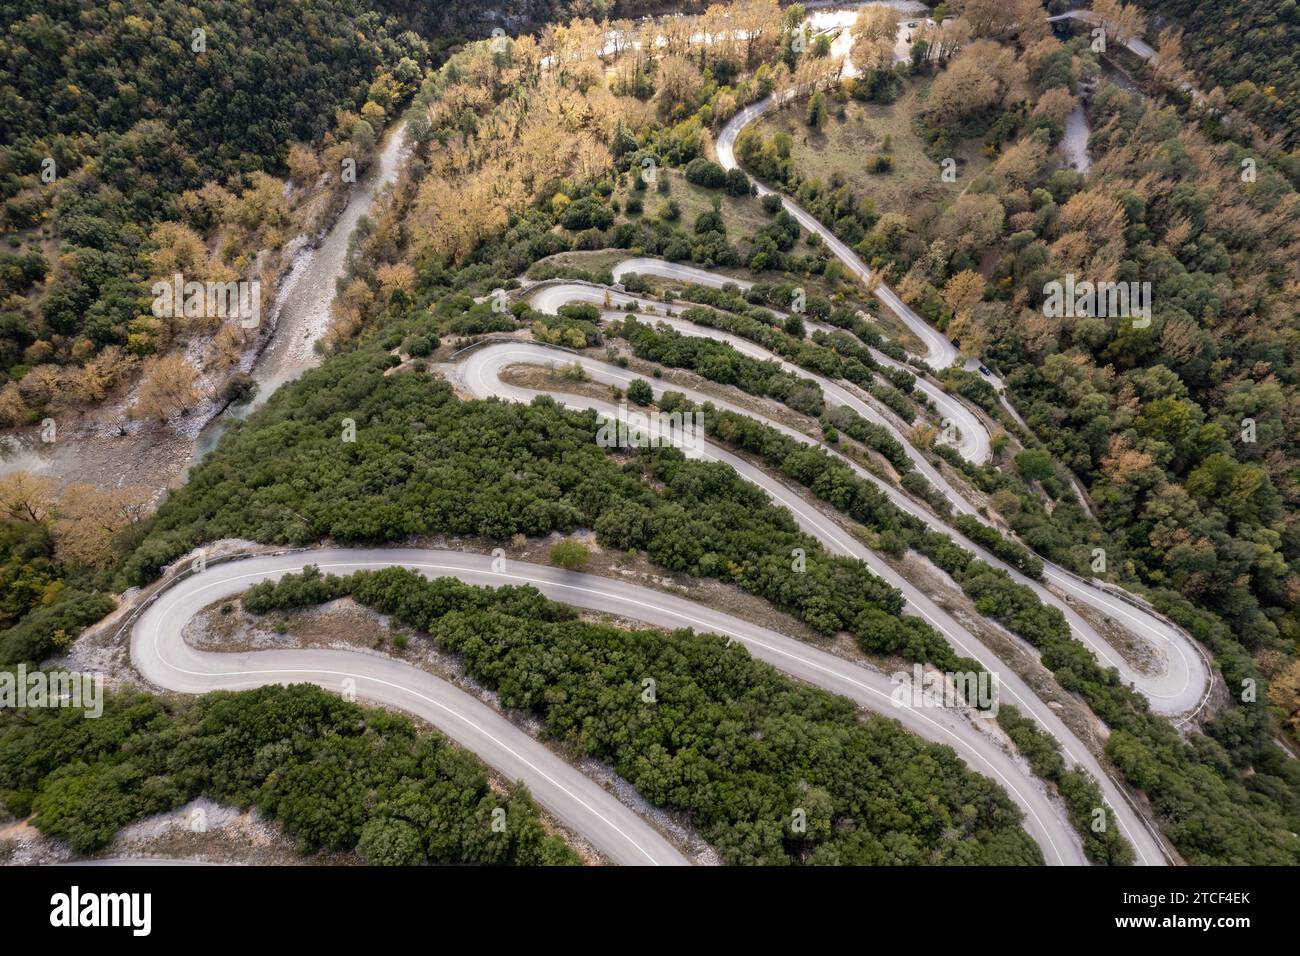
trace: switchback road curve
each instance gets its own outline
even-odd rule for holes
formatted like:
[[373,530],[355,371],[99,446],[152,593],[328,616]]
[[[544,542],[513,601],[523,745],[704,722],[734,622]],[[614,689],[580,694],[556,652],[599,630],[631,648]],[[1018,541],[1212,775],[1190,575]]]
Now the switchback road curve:
[[181,693],[250,689],[271,684],[308,682],[339,693],[352,679],[358,698],[399,709],[424,719],[508,778],[524,780],[539,804],[618,863],[637,865],[679,865],[689,862],[660,833],[598,785],[473,696],[418,668],[381,655],[345,650],[282,650],[228,653],[203,652],[185,643],[181,628],[205,606],[312,564],[338,576],[399,565],[429,577],[453,577],[476,586],[532,585],[552,600],[669,629],[688,627],[743,643],[753,656],[798,679],[849,698],[865,708],[898,720],[905,728],[930,741],[952,747],[970,768],[998,782],[1025,813],[1024,826],[1050,864],[1083,865],[1087,862],[1061,807],[1047,796],[1040,782],[973,720],[954,710],[894,705],[890,678],[781,634],[663,592],[607,578],[510,560],[503,567],[490,556],[452,551],[384,548],[311,550],[251,557],[218,564],[171,584],[138,618],[131,633],[131,657],[140,675],[158,687]]
[[661,833],[604,789],[476,697],[427,672],[388,657],[349,650],[315,649],[219,653],[201,651],[183,641],[182,626],[204,607],[247,590],[255,584],[317,563],[325,572],[341,575],[396,565],[410,567],[430,577],[452,575],[474,584],[528,584],[523,576],[491,574],[491,557],[447,552],[388,550],[330,550],[262,556],[218,564],[171,584],[137,619],[131,635],[131,661],[148,682],[175,693],[200,694],[216,690],[246,690],[273,684],[312,683],[337,693],[352,688],[358,698],[395,708],[427,721],[510,780],[524,780],[538,803],[568,827],[579,833],[616,863],[636,865],[686,865],[689,861]]
[[[351,679],[360,698],[403,710],[428,721],[508,778],[524,780],[541,806],[588,839],[615,863],[677,865],[689,862],[658,831],[584,775],[474,697],[427,672],[376,654],[337,650],[283,650],[211,654],[188,646],[181,637],[183,624],[206,605],[312,564],[337,575],[389,566],[406,566],[430,577],[451,576],[479,585],[531,584],[555,600],[668,628],[688,626],[743,642],[754,656],[800,679],[848,697],[865,707],[892,716],[921,737],[953,747],[969,766],[999,782],[1026,814],[1025,826],[1051,864],[1084,864],[1078,839],[1064,819],[1060,805],[1049,799],[1026,768],[959,712],[893,706],[889,678],[784,636],[660,592],[616,581],[512,561],[504,571],[493,571],[491,557],[456,552],[398,549],[330,550],[260,556],[218,564],[167,585],[134,623],[131,640],[132,661],[144,678],[159,687],[186,694],[308,681],[338,691]],[[1061,740],[1071,761],[1085,765],[1099,781],[1142,863],[1165,863],[1160,846],[1083,747],[1037,699],[1012,686],[1012,698]],[[952,344],[882,285],[873,290],[925,344],[927,363],[941,369],[961,357]],[[782,201],[803,227],[813,231],[864,282],[870,272],[856,255],[791,200]],[[842,529],[805,506],[793,510],[801,523],[839,553],[861,553]],[[734,117],[718,142],[719,157],[725,167],[733,168],[735,134],[773,104],[760,101]],[[908,600],[965,653],[981,656],[938,618],[911,594]],[[971,460],[980,460],[981,450],[965,444],[960,450]],[[493,361],[506,356],[481,350],[472,358]],[[510,390],[497,380],[497,393]]]
[[[933,403],[939,415],[955,425],[958,433],[954,446],[965,459],[977,465],[987,462],[991,454],[990,436],[987,428],[977,415],[960,400],[929,381],[913,369],[874,348],[868,347],[870,354],[881,365],[906,371],[915,377],[916,389]],[[752,287],[753,283],[688,266],[648,257],[636,257],[619,262],[612,270],[616,282],[629,274],[650,275],[719,289],[730,282],[743,291]],[[835,331],[835,327],[818,323],[803,317],[808,330]],[[867,416],[873,420],[879,420],[878,414],[873,411]],[[768,309],[781,319],[786,315],[776,310]],[[965,502],[955,502],[960,508]],[[799,374],[808,374],[800,368]]]
[[[950,340],[921,317],[888,286],[882,282],[875,283],[870,269],[854,251],[814,217],[791,199],[756,181],[757,195],[777,194],[784,207],[803,228],[819,236],[823,243],[845,266],[849,271],[872,290],[873,294],[903,321],[925,348],[923,360],[935,370],[945,370],[961,359],[960,353]],[[719,164],[727,170],[740,168],[734,152],[736,138],[743,129],[777,105],[775,96],[769,96],[738,111],[719,133],[715,146]]]

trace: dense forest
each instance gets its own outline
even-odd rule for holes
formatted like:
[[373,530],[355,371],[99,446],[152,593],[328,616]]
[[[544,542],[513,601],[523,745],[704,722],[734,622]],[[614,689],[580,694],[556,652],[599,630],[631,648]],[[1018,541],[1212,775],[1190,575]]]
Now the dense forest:
[[[306,3],[259,5],[215,1],[208,3],[122,3],[91,8],[76,2],[7,3],[4,22],[4,146],[14,149],[20,173],[37,170],[44,151],[61,145],[67,152],[54,156],[67,175],[102,155],[140,123],[153,123],[166,138],[156,143],[154,187],[161,193],[152,209],[128,193],[125,200],[136,212],[162,212],[167,195],[234,172],[281,170],[292,142],[316,142],[332,127],[337,108],[361,109],[378,67],[421,52],[424,43],[355,0],[310,0]],[[137,150],[117,147],[127,157]],[[97,163],[109,171],[116,164]]]
[[[1113,573],[1144,583],[1154,602],[1212,648],[1233,693],[1279,671],[1296,652],[1295,450],[1291,445],[1296,360],[1293,291],[1300,205],[1281,167],[1261,161],[1258,177],[1240,176],[1245,148],[1183,121],[1175,109],[1105,84],[1092,100],[1092,150],[1098,158],[1088,179],[1051,161],[1066,106],[1096,65],[1086,44],[1009,27],[994,16],[965,25],[976,38],[944,63],[913,57],[912,74],[935,77],[915,125],[935,145],[957,136],[982,138],[996,162],[954,202],[881,217],[856,247],[872,265],[893,271],[900,294],[973,353],[1007,374],[1013,400],[1051,455],[1083,477],[1101,520],[1020,520],[1033,495],[1003,494],[995,500],[1033,544],[1060,560],[1082,541],[1103,548]],[[1080,691],[1114,729],[1107,753],[1157,803],[1179,848],[1193,860],[1290,858],[1284,833],[1297,809],[1294,775],[1272,746],[1268,707],[1232,706],[1207,727],[1253,791],[1263,770],[1276,779],[1248,801],[1204,737],[1179,755],[1167,729],[1121,688],[1108,689],[1089,661],[1046,653],[1063,686]],[[1062,320],[1041,312],[1047,281],[1066,275],[1152,282],[1154,309],[1150,325],[1088,316]],[[737,147],[754,163],[778,162],[767,174],[780,181],[780,144],[755,140]],[[1175,50],[1163,43],[1155,74],[1177,77]],[[1213,821],[1236,803],[1235,834],[1213,833]],[[1023,475],[1051,476],[1050,462],[1018,459]],[[978,469],[961,468],[981,485],[988,480]],[[1280,796],[1275,817],[1264,790]],[[1258,830],[1246,835],[1256,807]]]
[[[195,471],[189,484],[168,499],[127,568],[142,576],[202,541],[233,535],[277,542],[390,540],[433,531],[492,538],[593,526],[606,546],[641,549],[664,568],[732,581],[829,632],[849,629],[869,652],[899,654],[950,668],[963,666],[946,643],[915,617],[897,617],[897,597],[853,562],[829,558],[748,485],[722,466],[685,462],[670,450],[643,450],[621,464],[592,443],[595,420],[542,401],[527,406],[455,401],[447,388],[419,374],[384,375],[386,352],[363,348],[340,355],[279,395]],[[1065,688],[1081,693],[1113,728],[1115,761],[1155,799],[1184,855],[1199,861],[1290,860],[1283,833],[1299,815],[1294,766],[1268,758],[1258,731],[1230,712],[1218,733],[1225,745],[1202,736],[1189,746],[1134,693],[1118,685],[1036,600],[938,535],[922,534],[888,509],[877,491],[814,449],[797,452],[775,432],[742,416],[714,413],[706,417],[714,436],[754,452],[880,533],[888,548],[910,542],[960,578],[989,614],[1005,608],[1007,622],[1039,646]],[[358,452],[339,442],[344,415],[358,421]],[[788,574],[791,548],[807,549],[808,573]],[[1237,780],[1233,759],[1256,762],[1248,782]]]
[[[1199,618],[1198,633],[1225,627],[1253,654],[1294,656],[1300,541],[1294,527],[1297,504],[1295,427],[1297,363],[1294,299],[1300,200],[1280,168],[1259,158],[1257,176],[1241,176],[1245,146],[1213,140],[1169,106],[1105,83],[1091,100],[1092,148],[1098,159],[1087,179],[1051,161],[1051,147],[1061,138],[1060,113],[1041,108],[1044,101],[1070,100],[1097,64],[1085,41],[1041,36],[1012,48],[985,38],[962,49],[934,80],[919,126],[984,137],[998,158],[955,202],[882,217],[856,248],[872,265],[892,270],[903,298],[1007,376],[1014,404],[1054,457],[1084,480],[1101,522],[1018,522],[1017,505],[1004,496],[1011,523],[1058,560],[1077,546],[1071,527],[1107,553],[1110,572],[1142,582],[1161,606],[1179,607],[1180,621],[1197,619],[1187,602],[1212,616]],[[1066,276],[1151,283],[1153,312],[1150,325],[1093,316],[1051,318],[1042,311],[1047,284]],[[1013,79],[1004,92],[991,85],[981,100],[951,98],[964,80],[994,61]],[[1027,83],[1037,90],[1037,103],[1010,91]]]
[[[720,218],[703,213],[685,222],[666,175],[649,184],[645,167],[693,169],[722,204],[736,187],[714,162],[700,168],[715,132],[739,107],[772,93],[829,81],[836,69],[830,57],[802,56],[792,69],[779,54],[790,47],[801,13],[781,10],[775,0],[745,0],[728,8],[711,6],[701,24],[678,16],[621,25],[620,55],[611,68],[602,57],[607,35],[597,22],[576,21],[503,42],[467,46],[427,78],[408,113],[419,156],[392,203],[379,213],[360,246],[367,268],[359,270],[335,305],[334,335],[344,341],[385,310],[394,291],[424,307],[435,302],[441,287],[452,283],[486,293],[496,284],[508,288],[535,261],[571,249],[629,248],[671,259],[737,264],[765,252],[758,265],[826,267],[821,255],[795,255],[799,226],[780,214],[753,236],[729,236]],[[624,222],[614,193],[621,184],[631,189]],[[701,43],[701,27],[714,39]]]
[[[1063,689],[1080,695],[1113,731],[1105,751],[1133,784],[1148,794],[1181,853],[1194,863],[1295,862],[1297,850],[1288,835],[1300,818],[1300,768],[1273,745],[1268,710],[1262,706],[1229,708],[1206,726],[1207,736],[1196,734],[1186,741],[1164,719],[1151,714],[1144,698],[1120,682],[1113,670],[1105,669],[1072,635],[1060,611],[1043,605],[1031,591],[973,556],[947,536],[930,530],[896,511],[875,488],[829,454],[797,445],[792,439],[743,415],[713,410],[705,417],[710,435],[760,456],[771,468],[804,485],[829,504],[880,533],[880,549],[900,556],[910,547],[950,574],[981,613],[995,619],[1036,647]],[[1235,685],[1259,675],[1250,657],[1227,630],[1195,626],[1202,623],[1178,614],[1180,621],[1213,649],[1227,680]],[[977,523],[972,520],[958,525],[970,534]],[[1017,553],[1009,549],[1003,558],[1014,561]]]
[[[179,702],[141,693],[109,694],[101,719],[87,721],[80,711],[57,707],[26,714],[0,710],[0,804],[80,854],[103,849],[121,828],[146,816],[172,810],[201,795],[243,808],[253,808],[282,823],[302,853],[354,850],[371,864],[573,865],[580,861],[561,838],[547,833],[527,790],[518,784],[501,796],[490,787],[485,766],[434,731],[419,731],[405,717],[351,703],[314,686],[299,685],[233,693],[219,692]],[[493,828],[494,810],[505,810],[506,828]]]
[[1280,135],[1292,151],[1300,147],[1300,6],[1293,0],[1137,0],[1137,5],[1147,11],[1149,21],[1182,29],[1182,43],[1189,65],[1194,68],[1208,94],[1217,85],[1227,106],[1243,110],[1269,133]]
[[313,187],[323,165],[337,185],[341,159],[350,158],[364,171],[386,121],[415,88],[430,53],[424,40],[360,0],[318,0],[264,5],[212,0],[192,4],[133,2],[91,5],[74,2],[6,4],[0,19],[0,223],[6,238],[0,305],[0,426],[22,424],[41,413],[98,402],[115,386],[157,366],[144,361],[192,332],[214,330],[151,315],[150,281],[180,270],[200,281],[271,280],[261,253],[276,250],[293,235],[283,176]]
[[[548,601],[532,588],[479,589],[449,578],[430,581],[401,567],[336,580],[310,567],[304,574],[258,585],[246,596],[247,609],[266,611],[311,604],[344,594],[426,634],[438,646],[462,656],[468,673],[500,694],[501,703],[542,717],[546,731],[578,755],[596,758],[610,765],[653,804],[683,812],[726,863],[771,865],[795,862],[821,865],[1040,864],[1040,851],[1018,826],[1019,812],[990,780],[970,772],[949,748],[922,742],[885,717],[861,715],[853,702],[792,681],[720,636],[625,629],[580,621],[572,609]],[[653,701],[645,700],[645,678],[654,681]]]
[[[946,218],[935,208],[917,209],[914,219],[938,241],[927,249],[908,238],[912,223],[895,215],[873,222],[859,250],[879,264],[893,263],[904,277],[900,289],[954,333],[970,338],[973,351],[985,351],[981,321],[1012,286],[976,276],[976,266],[1007,230],[1057,224],[1056,214],[1081,188],[1077,173],[1051,171],[1047,151],[1060,139],[1078,71],[1096,70],[1085,46],[1055,41],[1040,27],[1025,39],[1024,56],[990,39],[971,45],[949,65],[918,56],[912,65],[918,76],[948,77],[929,100],[921,125],[955,121],[964,135],[986,136],[997,161],[990,176],[974,185]],[[1231,708],[1211,729],[1214,738],[1198,738],[1191,749],[1177,744],[1163,722],[1147,714],[1141,700],[1116,685],[1062,635],[1062,625],[1021,600],[994,575],[985,574],[938,541],[919,540],[933,559],[955,570],[995,614],[999,608],[1051,653],[1052,666],[1066,687],[1083,692],[1096,711],[1124,733],[1115,735],[1112,756],[1133,782],[1154,796],[1182,851],[1195,860],[1290,859],[1285,834],[1297,812],[1294,775],[1270,747],[1267,708]],[[1132,560],[1129,550],[1105,536],[1114,533],[1104,509],[1100,526],[1074,505],[1044,510],[1019,480],[1055,480],[1055,470],[1028,455],[1016,464],[1021,473],[995,478],[986,470],[970,469],[972,480],[997,493],[1016,527],[1050,553],[1072,553],[1081,543],[1106,545],[1117,573],[1153,584],[1152,598],[1214,650],[1233,685],[1261,677],[1248,639],[1244,648],[1235,632],[1238,620],[1221,621],[1196,589],[1177,585]],[[779,395],[795,395],[793,383],[711,347],[665,341],[655,347],[654,357],[670,357],[764,391],[775,385]],[[462,259],[471,275],[486,276],[503,255],[525,259],[559,247],[529,242],[517,225]],[[694,182],[725,193],[728,184],[712,169],[678,148],[679,140],[654,137],[658,159],[681,163]],[[598,248],[620,235],[621,225],[598,238],[599,219],[587,211],[584,232],[562,241],[569,247]],[[1283,245],[1291,234],[1295,208],[1286,202],[1274,211],[1271,241]],[[670,256],[717,263],[719,247],[689,242],[673,249]],[[553,194],[542,193],[531,230],[563,219]],[[1277,279],[1263,283],[1266,323],[1281,329]],[[1272,169],[1252,191],[1259,197],[1291,195],[1286,182]],[[1029,424],[1056,443],[1069,435],[1056,418],[1041,426],[1032,417]],[[863,208],[847,196],[821,212],[826,217]],[[609,190],[564,187],[564,198],[609,196]],[[1027,82],[1041,84],[1040,102],[1018,103]],[[1252,808],[1238,811],[1231,833],[1213,823],[1239,805]],[[700,122],[714,123],[723,99],[714,96]],[[953,375],[952,381],[978,398],[987,399],[972,383]],[[714,233],[718,219],[705,216],[695,235]],[[869,219],[849,218],[836,229],[864,229]],[[991,61],[996,67],[992,85],[978,80]],[[645,349],[653,346],[644,327],[633,336]],[[632,247],[670,255],[650,240]],[[1078,403],[1066,395],[1053,408],[1078,409]],[[1249,586],[1237,576],[1237,595],[1249,598]],[[1246,216],[1228,214],[1224,219],[1239,229]],[[823,193],[810,190],[799,198],[815,203]],[[1165,127],[1174,136],[1178,127],[1169,111]],[[963,92],[970,81],[978,84],[977,98]],[[986,351],[1004,370],[1008,364],[992,349]],[[1049,442],[1059,461],[1075,463]],[[1191,256],[1198,247],[1189,242],[1179,252]],[[1006,208],[999,199],[1004,188],[1012,199]],[[1023,507],[1011,509],[1009,499],[1021,498]],[[672,222],[671,207],[658,218]],[[1113,92],[1098,99],[1104,108]],[[806,263],[780,262],[789,269]],[[1000,29],[994,17],[987,28]],[[614,163],[632,154],[630,147]]]

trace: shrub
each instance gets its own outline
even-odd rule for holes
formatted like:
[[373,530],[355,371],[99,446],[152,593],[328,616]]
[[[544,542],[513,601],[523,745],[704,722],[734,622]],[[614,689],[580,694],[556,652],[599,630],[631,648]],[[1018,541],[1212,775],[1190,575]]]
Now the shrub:
[[731,195],[736,196],[744,196],[750,194],[751,186],[748,176],[739,168],[733,168],[727,172],[726,183],[727,192]]
[[720,188],[728,185],[728,173],[718,163],[701,157],[693,160],[686,166],[686,177],[689,182],[708,188]]
[[115,601],[106,594],[68,589],[64,590],[55,604],[36,610],[26,616],[16,625],[0,634],[0,664],[40,661],[51,654],[67,647],[85,627],[99,620],[115,609]]
[[427,336],[413,336],[406,344],[406,350],[408,354],[413,357],[422,357],[430,355],[437,347],[434,343],[435,340]]
[[223,387],[222,394],[226,401],[233,404],[248,400],[256,393],[258,386],[254,379],[246,373],[241,371],[233,374]]
[[630,401],[636,404],[645,406],[650,404],[653,400],[653,393],[651,385],[643,379],[637,378],[630,383],[627,389],[627,396]]
[[589,553],[587,547],[579,541],[569,538],[557,542],[552,548],[549,557],[551,563],[556,566],[568,570],[576,570],[586,565],[589,558]]

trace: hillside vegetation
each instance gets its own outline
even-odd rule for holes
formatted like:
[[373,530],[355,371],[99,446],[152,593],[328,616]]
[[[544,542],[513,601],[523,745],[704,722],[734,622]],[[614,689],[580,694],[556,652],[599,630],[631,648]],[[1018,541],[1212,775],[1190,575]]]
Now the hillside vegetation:
[[244,601],[247,609],[265,611],[309,605],[343,593],[426,634],[439,647],[463,656],[468,673],[500,694],[502,705],[527,711],[543,719],[546,732],[576,754],[606,762],[653,804],[683,813],[727,863],[766,865],[797,863],[819,865],[1040,864],[1041,853],[1019,826],[1020,813],[991,782],[970,772],[948,748],[922,742],[884,717],[861,715],[852,702],[797,683],[750,657],[743,647],[714,635],[624,629],[579,621],[573,610],[546,600],[532,588],[479,589],[451,579],[429,580],[400,567],[338,579],[309,570],[255,587]]
[[[278,250],[298,230],[314,231],[320,225],[314,209],[294,208],[325,171],[331,191],[342,191],[344,159],[365,171],[385,123],[415,87],[429,53],[423,40],[360,0],[315,0],[254,4],[217,0],[91,4],[63,1],[51,3],[10,3],[0,15],[0,226],[9,247],[0,258],[0,427],[20,425],[46,414],[92,405],[140,374],[170,381],[174,399],[161,417],[192,404],[193,363],[174,354],[161,365],[156,359],[193,334],[218,335],[211,363],[230,362],[247,343],[247,333],[232,322],[216,329],[210,316],[152,314],[152,281],[180,272],[195,282],[262,281],[268,310],[276,277],[266,253]],[[283,180],[290,177],[304,190],[287,195]]]
[[[370,864],[573,865],[580,861],[560,837],[547,833],[526,788],[517,785],[500,795],[490,786],[485,766],[434,731],[418,731],[406,717],[359,706],[314,686],[296,685],[235,693],[219,692],[177,704],[149,694],[109,695],[102,718],[88,721],[78,710],[48,709],[24,717],[8,710],[0,712],[0,801],[11,814],[30,817],[35,826],[81,854],[103,849],[123,826],[153,814],[174,810],[199,796],[256,810],[284,825],[302,853],[355,851]],[[493,827],[494,811],[505,812],[506,827]]]
[[1201,85],[1208,93],[1217,86],[1226,105],[1244,110],[1269,133],[1281,136],[1293,151],[1300,145],[1300,6],[1293,0],[1139,0],[1136,4],[1147,11],[1149,19],[1158,19],[1182,31],[1182,43],[1188,63],[1204,81]]

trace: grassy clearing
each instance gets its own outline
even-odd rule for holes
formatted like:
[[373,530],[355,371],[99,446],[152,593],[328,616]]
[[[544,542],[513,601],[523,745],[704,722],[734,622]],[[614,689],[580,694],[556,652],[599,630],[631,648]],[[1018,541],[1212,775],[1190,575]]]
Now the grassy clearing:
[[568,267],[596,273],[612,269],[616,264],[627,258],[629,254],[626,250],[612,249],[602,250],[577,250],[558,253],[540,260],[529,269],[530,274],[542,266]]
[[769,224],[773,219],[762,208],[758,199],[752,196],[732,197],[722,189],[708,189],[688,182],[682,170],[674,168],[660,168],[657,175],[667,177],[670,183],[670,192],[665,195],[652,186],[640,192],[633,190],[630,174],[616,189],[615,196],[621,210],[626,210],[627,199],[634,195],[641,196],[643,203],[642,216],[632,216],[622,211],[616,221],[620,223],[634,221],[640,218],[658,216],[668,200],[676,201],[682,212],[676,224],[689,233],[700,213],[711,211],[714,197],[721,199],[721,214],[726,225],[729,240],[733,241],[748,235]]
[[[947,184],[940,179],[941,167],[925,155],[922,141],[912,129],[912,119],[920,107],[919,95],[926,83],[908,83],[897,102],[887,105],[849,101],[845,106],[845,119],[839,120],[834,105],[825,128],[819,132],[805,125],[806,101],[795,103],[790,108],[760,119],[757,129],[767,138],[782,130],[792,136],[795,167],[806,177],[829,183],[838,177],[857,193],[874,198],[878,213],[895,212],[907,215],[924,203],[952,201],[989,162],[978,139],[965,141],[957,153],[958,171],[956,182]],[[891,157],[895,166],[890,173],[870,173],[869,162],[882,153]]]

